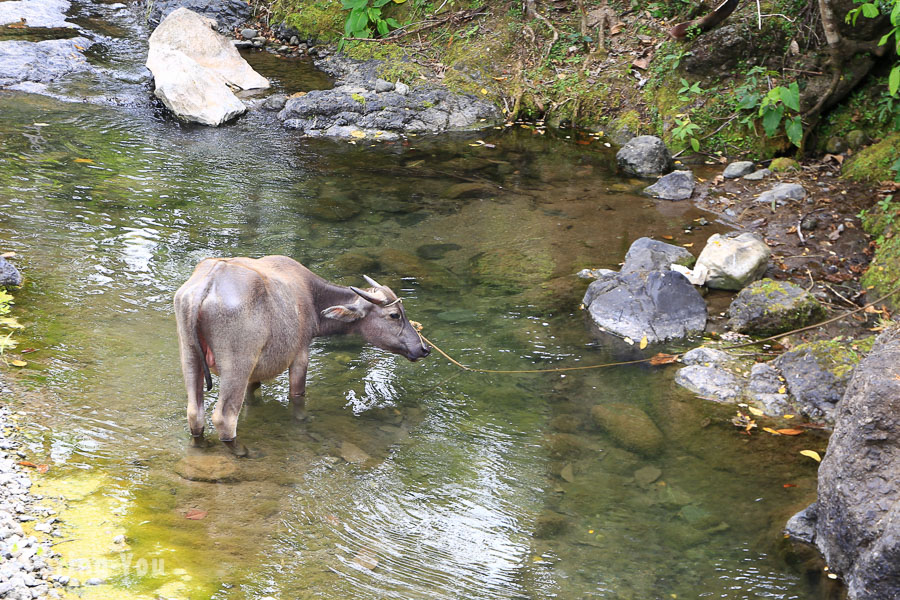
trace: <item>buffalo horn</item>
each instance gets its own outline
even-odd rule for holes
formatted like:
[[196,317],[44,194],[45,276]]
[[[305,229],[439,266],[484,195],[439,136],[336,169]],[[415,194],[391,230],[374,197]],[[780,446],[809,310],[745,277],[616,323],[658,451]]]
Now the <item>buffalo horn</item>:
[[386,303],[386,299],[377,296],[368,292],[352,286],[349,287],[355,293],[364,299],[378,306],[382,306]]
[[378,288],[384,287],[376,281],[370,277],[366,275],[363,275],[363,277],[367,283],[371,286]]

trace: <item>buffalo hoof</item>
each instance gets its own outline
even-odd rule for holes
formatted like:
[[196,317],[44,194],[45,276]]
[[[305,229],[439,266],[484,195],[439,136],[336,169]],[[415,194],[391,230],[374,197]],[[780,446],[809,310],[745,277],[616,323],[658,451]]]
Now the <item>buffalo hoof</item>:
[[190,447],[194,449],[204,449],[208,448],[212,445],[210,441],[205,438],[205,437],[201,435],[199,436],[192,436],[191,440]]
[[228,448],[234,456],[243,458],[249,456],[249,452],[246,446],[235,439],[234,440],[222,441]]
[[308,422],[310,420],[310,416],[304,408],[300,408],[294,407],[292,413],[294,421],[300,423]]

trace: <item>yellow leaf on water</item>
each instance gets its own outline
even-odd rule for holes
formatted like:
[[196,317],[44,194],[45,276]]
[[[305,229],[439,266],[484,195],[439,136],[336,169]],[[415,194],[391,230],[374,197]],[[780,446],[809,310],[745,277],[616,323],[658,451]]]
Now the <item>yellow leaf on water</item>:
[[805,431],[802,429],[778,429],[778,434],[793,436],[802,434]]
[[782,418],[787,419],[793,419],[795,415],[791,414],[784,414],[786,415],[782,415]]
[[362,131],[358,130],[354,130],[349,134],[353,137],[358,139],[365,138],[366,134]]
[[748,405],[748,409],[753,415],[758,416],[763,416],[765,413],[761,410],[755,407],[749,406]]
[[13,366],[19,367],[23,367],[29,364],[25,361],[19,359],[9,360],[9,364]]
[[803,450],[799,452],[801,453],[800,454],[811,458],[818,462],[821,462],[821,457],[816,451],[808,450]]
[[94,161],[92,159],[80,158],[76,158],[75,157],[74,162],[79,163],[85,163],[92,164]]
[[639,344],[639,348],[641,349],[645,349],[647,347],[648,343],[648,339],[646,335],[644,335],[641,339]]
[[781,435],[780,433],[772,428],[768,427],[763,427],[762,430],[771,434],[776,435]]
[[693,243],[685,243],[681,245],[684,247],[689,248],[693,246]]
[[782,386],[778,389],[778,393],[781,394],[785,394],[787,391],[786,386]]
[[49,126],[49,123],[38,122],[34,122],[33,125],[33,126],[40,127],[44,127]]

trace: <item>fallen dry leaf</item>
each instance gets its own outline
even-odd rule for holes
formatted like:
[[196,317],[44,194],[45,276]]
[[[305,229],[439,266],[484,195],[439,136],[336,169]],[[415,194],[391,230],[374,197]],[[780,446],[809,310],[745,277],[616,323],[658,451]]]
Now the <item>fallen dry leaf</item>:
[[92,159],[80,158],[76,158],[75,157],[74,162],[79,163],[93,164],[94,161]]
[[20,461],[17,463],[21,466],[33,468],[37,468],[38,465],[30,461],[28,461],[22,460],[24,461]]
[[44,474],[48,472],[50,467],[46,464],[41,464],[37,466],[37,469],[38,473]]
[[632,66],[641,70],[646,70],[649,66],[649,59],[645,58],[641,58],[636,60],[632,62]]
[[644,335],[641,339],[639,344],[639,348],[642,350],[645,349],[648,345],[648,339],[646,335]]
[[649,361],[650,364],[655,366],[669,364],[677,362],[677,355],[662,353],[658,353],[652,357]]
[[662,235],[661,237],[666,240],[673,240],[674,238],[673,236],[669,235]]
[[208,512],[198,509],[189,509],[185,515],[185,519],[196,520],[201,520],[207,516]]
[[821,457],[816,451],[808,450],[802,450],[799,454],[809,457],[818,462],[821,462]]
[[792,488],[797,487],[796,484],[788,483],[784,484],[783,483],[783,488]]
[[794,436],[804,433],[804,430],[800,429],[778,429],[777,432],[782,435]]

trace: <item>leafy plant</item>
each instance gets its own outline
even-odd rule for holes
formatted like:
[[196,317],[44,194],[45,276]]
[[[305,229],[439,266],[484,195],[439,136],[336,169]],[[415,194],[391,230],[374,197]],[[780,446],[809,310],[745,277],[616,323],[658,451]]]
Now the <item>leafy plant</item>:
[[884,92],[876,99],[875,114],[876,120],[880,123],[888,125],[893,131],[900,131],[900,97],[891,95],[890,93]]
[[[879,3],[860,0],[854,0],[862,5],[849,11],[844,19],[855,26],[860,14],[868,18],[875,18],[882,14],[882,6],[885,14],[889,12],[892,29],[885,34],[879,41],[879,45],[884,45],[893,37],[896,47],[900,48],[900,0],[883,0]],[[888,91],[893,96],[900,96],[900,60],[893,65],[888,78]]]
[[788,86],[777,86],[770,90],[762,100],[758,113],[762,120],[766,136],[773,137],[777,132],[783,120],[784,122],[784,129],[789,140],[795,145],[799,147],[803,136],[802,122],[799,114],[789,116],[785,113],[787,109],[799,113],[800,109],[799,98],[799,87],[797,82],[793,82]]
[[689,95],[700,95],[705,91],[700,87],[699,82],[690,83],[684,78],[680,79],[682,86],[677,92],[679,100],[683,102],[689,101],[690,99]]
[[698,152],[700,148],[699,140],[693,135],[700,130],[699,126],[691,122],[690,117],[683,119],[675,117],[676,126],[672,131],[672,135],[674,139],[683,142],[687,141],[690,145],[694,152]]
[[372,38],[375,31],[382,36],[386,36],[391,30],[400,27],[400,23],[391,17],[383,18],[382,11],[383,7],[391,2],[398,4],[406,2],[406,0],[342,0],[342,7],[350,12],[345,23],[344,34],[346,38]]

